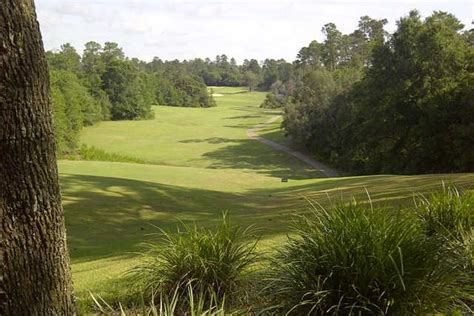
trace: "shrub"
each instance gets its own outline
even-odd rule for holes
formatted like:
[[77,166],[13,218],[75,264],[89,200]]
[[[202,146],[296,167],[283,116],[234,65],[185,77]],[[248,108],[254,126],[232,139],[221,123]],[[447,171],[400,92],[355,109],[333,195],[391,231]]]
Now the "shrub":
[[464,271],[460,267],[463,260],[452,246],[440,246],[440,242],[435,238],[427,238],[421,222],[410,212],[393,214],[384,209],[374,209],[370,206],[354,203],[347,205],[341,204],[326,210],[321,207],[314,208],[310,215],[302,216],[295,226],[294,234],[272,260],[267,286],[265,290],[273,302],[273,309],[291,314],[394,314],[407,315],[448,310],[455,305],[466,295],[465,290],[457,285],[466,278]]
[[209,297],[216,296],[219,300],[225,296],[237,300],[244,293],[253,265],[257,261],[256,241],[246,241],[254,239],[254,231],[250,228],[233,227],[230,223],[228,217],[224,213],[221,224],[213,228],[198,227],[196,224],[190,225],[183,224],[177,233],[173,233],[162,231],[163,238],[161,243],[152,243],[147,245],[148,249],[143,258],[141,264],[130,271],[136,285],[145,296],[155,297],[154,293],[159,293],[170,296],[172,292],[178,285],[178,296],[186,296],[189,291],[189,283],[196,293],[204,293]]
[[267,93],[266,97],[260,106],[260,108],[270,108],[268,109],[281,108],[284,104],[284,102],[275,95],[271,93]]

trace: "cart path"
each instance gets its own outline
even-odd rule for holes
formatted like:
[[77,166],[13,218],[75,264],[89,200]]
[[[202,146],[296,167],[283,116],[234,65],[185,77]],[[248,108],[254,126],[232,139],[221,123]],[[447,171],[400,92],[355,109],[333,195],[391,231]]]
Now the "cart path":
[[269,140],[260,136],[258,136],[257,132],[266,126],[276,121],[281,118],[281,115],[277,115],[269,119],[269,120],[262,124],[257,125],[247,130],[247,136],[251,139],[253,139],[272,148],[272,149],[286,153],[302,161],[313,168],[319,171],[327,177],[338,177],[339,173],[335,170],[322,163],[321,163],[306,155],[298,151],[292,149],[279,143]]

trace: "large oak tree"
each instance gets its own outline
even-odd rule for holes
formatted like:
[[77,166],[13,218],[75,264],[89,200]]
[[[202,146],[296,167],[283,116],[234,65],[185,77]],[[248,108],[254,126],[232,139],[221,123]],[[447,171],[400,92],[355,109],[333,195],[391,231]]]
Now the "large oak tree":
[[0,188],[1,229],[2,255],[1,266],[2,278],[0,282],[1,314],[12,315],[73,315],[75,310],[65,233],[64,217],[61,202],[55,153],[55,146],[48,70],[33,0],[3,0],[0,4]]

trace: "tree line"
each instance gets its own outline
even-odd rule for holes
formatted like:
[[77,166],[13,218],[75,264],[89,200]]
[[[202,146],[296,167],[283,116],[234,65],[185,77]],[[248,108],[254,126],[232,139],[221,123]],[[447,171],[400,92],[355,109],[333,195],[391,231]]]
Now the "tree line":
[[234,87],[247,86],[251,92],[253,89],[265,90],[269,90],[272,84],[278,81],[288,81],[294,78],[294,68],[292,64],[282,59],[266,59],[262,61],[258,61],[255,59],[245,59],[242,64],[238,65],[235,59],[224,54],[216,56],[214,60],[207,58],[203,59],[199,58],[181,61],[177,60],[169,61],[164,61],[156,56],[147,66],[153,69],[164,69],[190,73],[200,78],[208,86],[229,86]]
[[288,136],[321,159],[349,172],[359,174],[390,173],[419,173],[472,171],[474,167],[474,98],[473,88],[474,30],[464,31],[464,27],[454,15],[443,12],[435,12],[424,20],[417,11],[412,11],[397,22],[397,29],[392,35],[383,30],[387,21],[362,17],[356,30],[349,34],[342,34],[333,23],[326,24],[322,30],[325,36],[324,42],[314,41],[300,50],[294,63],[294,77],[289,81],[276,82],[270,87],[271,91],[262,105],[266,107],[284,106],[283,126]]

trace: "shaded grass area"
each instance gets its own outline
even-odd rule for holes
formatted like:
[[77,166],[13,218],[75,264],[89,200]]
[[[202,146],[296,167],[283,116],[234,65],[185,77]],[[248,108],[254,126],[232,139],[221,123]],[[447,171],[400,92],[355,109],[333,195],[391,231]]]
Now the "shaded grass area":
[[[291,143],[287,137],[286,138],[283,130],[282,132],[281,126],[283,119],[281,118],[267,125],[263,128],[260,130],[258,134],[263,137],[272,141],[291,147]],[[277,113],[276,115],[277,115],[281,113]]]

